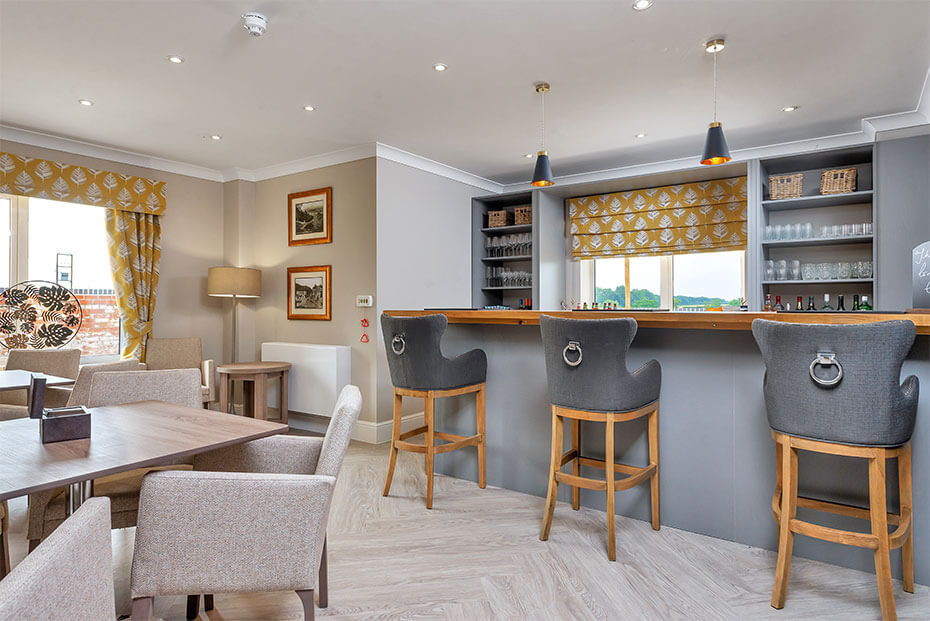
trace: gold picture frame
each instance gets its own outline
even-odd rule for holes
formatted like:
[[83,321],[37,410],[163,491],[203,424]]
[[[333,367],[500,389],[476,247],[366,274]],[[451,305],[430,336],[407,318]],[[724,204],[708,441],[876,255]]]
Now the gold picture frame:
[[313,266],[291,267],[287,268],[287,318],[294,320],[320,320],[327,321],[331,320],[331,266],[327,265]]
[[328,243],[332,243],[332,187],[328,187],[301,192],[288,194],[288,246],[294,246]]

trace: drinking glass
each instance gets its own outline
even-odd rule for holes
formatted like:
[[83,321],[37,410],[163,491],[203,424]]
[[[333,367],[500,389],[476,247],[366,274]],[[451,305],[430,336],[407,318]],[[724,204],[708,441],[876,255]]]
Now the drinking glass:
[[841,229],[842,237],[848,237],[854,235],[854,226],[851,224],[843,224]]
[[863,227],[864,234],[869,235],[873,234],[872,233],[872,224],[871,222],[867,222],[863,224],[864,229]]
[[849,262],[840,262],[836,264],[837,266],[837,277],[840,279],[848,279],[851,277],[852,269],[852,264]]
[[801,280],[801,265],[799,260],[790,260],[788,263],[789,280]]
[[775,268],[773,260],[766,260],[764,264],[764,280],[771,281],[775,279]]
[[837,237],[841,237],[843,233],[842,225],[838,224],[834,224],[831,228],[832,233],[831,236],[835,238]]
[[802,239],[802,224],[798,223],[794,223],[796,224],[791,225],[792,235],[792,239],[797,240]]
[[872,278],[872,261],[858,261],[859,273],[859,278]]
[[776,280],[787,280],[787,260],[778,260],[775,263]]
[[775,229],[774,225],[766,225],[764,231],[764,241],[770,241],[774,239],[774,229]]
[[816,264],[809,263],[805,263],[801,266],[802,278],[804,280],[812,280],[816,279],[817,275],[817,268]]
[[817,273],[817,279],[821,280],[825,280],[829,279],[829,275],[830,271],[828,263],[819,263]]
[[831,237],[832,229],[829,225],[822,225],[820,228],[820,238],[827,238]]
[[803,231],[803,238],[809,239],[813,237],[813,227],[812,223],[808,222],[804,224]]

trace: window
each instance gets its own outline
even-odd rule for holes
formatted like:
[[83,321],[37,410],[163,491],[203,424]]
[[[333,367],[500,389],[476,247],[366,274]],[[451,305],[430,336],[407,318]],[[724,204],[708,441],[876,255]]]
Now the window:
[[0,290],[25,280],[43,280],[58,283],[70,289],[82,304],[83,322],[78,334],[67,346],[80,348],[84,356],[118,355],[120,350],[120,335],[119,316],[111,272],[104,221],[106,211],[100,207],[0,194]]
[[640,309],[655,308],[678,310],[699,310],[724,306],[738,306],[745,295],[745,251],[725,251],[727,252],[693,253],[667,256],[602,258],[593,260],[594,299],[598,303],[611,302],[622,308]]

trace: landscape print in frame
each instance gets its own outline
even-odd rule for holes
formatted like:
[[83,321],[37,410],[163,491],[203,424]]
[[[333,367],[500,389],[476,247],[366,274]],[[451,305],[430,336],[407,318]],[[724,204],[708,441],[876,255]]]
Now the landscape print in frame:
[[331,266],[326,264],[321,266],[308,266],[287,268],[288,279],[287,286],[288,319],[309,320],[331,320]]
[[288,194],[288,246],[294,246],[325,243],[332,242],[332,187],[318,189]]

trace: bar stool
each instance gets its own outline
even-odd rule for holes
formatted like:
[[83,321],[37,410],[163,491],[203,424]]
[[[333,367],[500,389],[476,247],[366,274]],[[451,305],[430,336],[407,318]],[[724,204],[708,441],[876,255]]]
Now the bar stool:
[[[901,366],[915,339],[915,325],[909,321],[892,321],[855,325],[797,325],[756,319],[751,327],[766,365],[764,391],[768,420],[776,446],[776,484],[771,507],[778,527],[778,557],[771,605],[778,610],[784,607],[795,533],[833,542],[872,549],[883,620],[896,619],[890,563],[890,549],[902,548],[904,591],[914,592],[912,521],[911,438],[915,423],[919,389],[917,376],[910,376],[899,386]],[[869,459],[869,509],[798,496],[798,450]],[[870,534],[834,529],[797,519],[795,510],[799,507],[870,520]],[[887,459],[897,458],[899,485],[900,509],[898,514],[887,513],[885,476]],[[889,535],[888,524],[898,527]]]
[[[614,501],[616,491],[627,489],[648,480],[651,488],[651,523],[654,530],[660,529],[659,478],[659,396],[661,384],[661,366],[653,359],[631,374],[626,368],[626,355],[637,330],[636,321],[628,318],[595,320],[562,319],[543,315],[540,320],[552,414],[551,461],[547,499],[539,540],[548,540],[560,482],[572,486],[572,509],[580,509],[580,487],[607,492],[608,560],[616,560]],[[634,420],[644,416],[648,416],[649,465],[640,467],[614,462],[614,423]],[[584,457],[581,453],[581,421],[605,422],[605,460]],[[580,476],[581,465],[605,469],[606,480],[593,479]],[[565,418],[571,420],[571,449],[563,454],[563,428]],[[572,474],[562,472],[561,467],[571,462]],[[617,480],[616,473],[628,475]]]
[[[389,463],[383,495],[387,496],[391,486],[398,450],[425,453],[427,481],[426,509],[432,509],[434,455],[476,445],[478,454],[478,484],[481,489],[486,488],[486,447],[485,412],[487,357],[483,350],[475,349],[450,360],[442,355],[440,341],[448,323],[447,317],[440,314],[411,318],[398,318],[382,314],[381,321],[389,369],[394,387],[393,424]],[[434,411],[435,399],[470,393],[476,394],[476,435],[464,436],[435,431]],[[424,426],[401,433],[401,402],[404,396],[424,399]],[[425,442],[420,445],[406,440],[425,433]],[[447,443],[435,444],[437,438]]]

